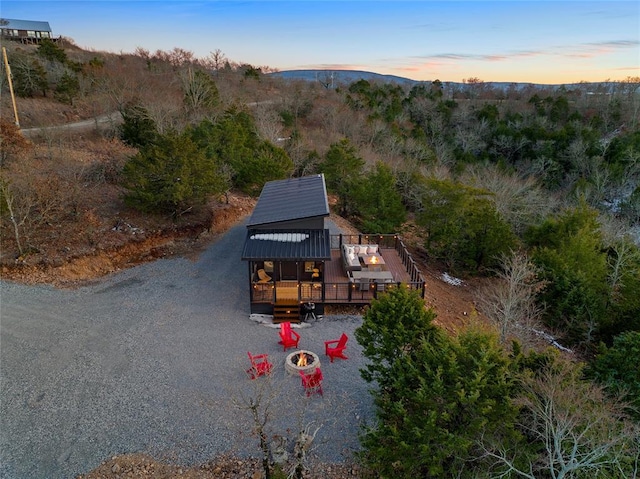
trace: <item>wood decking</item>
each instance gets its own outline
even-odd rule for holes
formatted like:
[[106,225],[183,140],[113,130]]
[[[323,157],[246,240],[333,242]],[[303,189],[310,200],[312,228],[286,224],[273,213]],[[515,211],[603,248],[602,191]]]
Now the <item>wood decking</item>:
[[[384,259],[386,269],[392,273],[395,282],[403,282],[405,283],[410,281],[409,275],[396,250],[391,248],[380,249],[380,254]],[[325,283],[345,283],[351,281],[344,270],[340,250],[335,249],[331,251],[332,260],[325,263],[324,280]]]
[[301,303],[308,302],[323,304],[368,304],[381,293],[402,283],[408,285],[413,289],[424,289],[424,283],[419,272],[412,275],[398,250],[392,247],[379,248],[379,253],[385,261],[383,268],[391,273],[394,281],[390,283],[380,283],[372,282],[368,283],[356,282],[348,276],[344,269],[340,249],[331,249],[331,260],[324,263],[323,274],[321,281],[293,281],[262,283],[252,283],[252,303],[269,303],[274,305],[281,303],[283,311],[290,310],[295,302]]

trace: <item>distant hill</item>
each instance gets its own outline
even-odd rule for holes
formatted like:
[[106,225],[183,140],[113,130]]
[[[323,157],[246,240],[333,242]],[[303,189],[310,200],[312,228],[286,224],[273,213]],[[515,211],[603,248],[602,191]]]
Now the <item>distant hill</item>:
[[[387,83],[396,83],[411,86],[422,83],[431,83],[431,81],[419,81],[395,75],[385,75],[367,71],[353,70],[327,70],[314,69],[310,70],[291,70],[275,72],[268,74],[280,78],[294,80],[317,81],[329,87],[337,87],[351,84],[360,80],[377,81]],[[547,88],[556,89],[562,87],[569,88],[584,87],[585,83],[559,84],[545,84],[509,82],[487,82],[485,83],[497,89],[505,90],[514,85],[519,90],[531,85],[540,88]],[[460,82],[456,82],[442,81],[443,87],[463,90],[470,85]],[[614,89],[618,82],[592,82],[587,84],[595,88],[604,86],[610,89]]]
[[349,70],[290,70],[271,73],[270,75],[281,78],[295,80],[318,81],[329,86],[347,85],[362,79],[369,81],[378,81],[388,83],[396,83],[413,85],[421,82],[415,80],[393,75],[385,75],[367,71]]

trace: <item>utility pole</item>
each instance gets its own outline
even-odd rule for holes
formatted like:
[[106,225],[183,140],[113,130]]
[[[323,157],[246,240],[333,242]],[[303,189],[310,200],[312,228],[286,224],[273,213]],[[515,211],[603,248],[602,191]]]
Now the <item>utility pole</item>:
[[13,88],[12,81],[12,77],[5,47],[2,47],[3,57],[10,93],[13,107],[15,120],[15,124],[18,128],[20,127],[19,122],[17,108]]

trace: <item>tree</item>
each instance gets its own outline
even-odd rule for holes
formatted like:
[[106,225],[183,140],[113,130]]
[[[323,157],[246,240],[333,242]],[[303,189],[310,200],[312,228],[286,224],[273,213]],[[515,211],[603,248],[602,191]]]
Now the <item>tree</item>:
[[284,150],[258,137],[253,119],[247,112],[229,109],[219,121],[215,123],[205,120],[190,130],[192,138],[196,142],[209,158],[213,158],[219,163],[228,164],[233,174],[234,185],[246,193],[257,195],[266,181],[281,179],[288,177],[293,169],[293,163]]
[[193,112],[197,112],[214,108],[217,104],[219,100],[218,90],[214,80],[206,73],[200,70],[193,71],[190,67],[185,74],[181,77],[184,94],[184,103],[188,111]]
[[37,59],[24,55],[16,55],[11,67],[12,77],[14,82],[15,94],[21,97],[32,97],[39,93],[45,96],[48,86],[46,71]]
[[143,147],[148,145],[155,141],[158,136],[158,131],[155,122],[151,117],[148,112],[143,106],[136,104],[129,104],[122,109],[123,122],[120,128],[120,133],[122,141],[130,146],[139,147]]
[[581,367],[558,358],[538,374],[525,374],[522,381],[522,393],[518,401],[522,409],[519,420],[519,426],[530,442],[530,450],[535,452],[534,458],[518,463],[517,458],[522,459],[522,444],[512,446],[505,442],[498,448],[485,447],[485,457],[490,457],[501,472],[496,477],[520,477],[531,479],[546,477],[559,479],[588,477],[592,478],[625,479],[638,477],[639,452],[638,448],[639,430],[624,417],[622,406],[606,399],[601,388],[581,379]]
[[516,338],[526,344],[532,339],[534,329],[540,319],[542,309],[536,298],[545,284],[538,278],[538,270],[525,253],[515,251],[500,257],[500,269],[496,272],[497,279],[480,292],[478,299],[481,309],[497,327],[501,344],[506,345],[508,341]]
[[57,83],[55,91],[55,97],[59,100],[70,105],[73,105],[73,100],[77,95],[80,89],[79,81],[76,75],[66,70],[65,72]]
[[602,345],[596,357],[586,370],[587,376],[594,379],[605,387],[608,394],[615,397],[621,396],[629,402],[631,406],[630,413],[640,419],[640,369],[637,364],[640,356],[640,331],[628,331],[616,337],[611,347]]
[[405,287],[390,290],[379,299],[372,302],[370,307],[363,316],[363,323],[355,332],[356,339],[363,346],[363,355],[369,359],[370,363],[361,372],[364,379],[370,382],[377,382],[380,387],[384,387],[386,381],[391,380],[390,375],[393,363],[417,347],[423,340],[438,336],[442,333],[432,324],[436,314],[431,310],[426,308],[418,293]]
[[49,61],[65,64],[68,60],[66,53],[64,49],[55,44],[52,40],[48,39],[42,39],[39,44],[37,51],[38,55]]
[[521,235],[530,227],[538,224],[552,212],[557,207],[557,200],[539,185],[535,178],[531,177],[523,178],[516,174],[505,171],[496,165],[490,164],[478,164],[467,167],[461,177],[463,183],[491,192],[497,213],[512,227],[516,234]]
[[223,187],[219,178],[215,161],[205,155],[191,139],[189,135],[171,133],[157,138],[155,142],[145,146],[125,164],[123,172],[124,178],[124,187],[128,190],[124,197],[127,204],[147,212],[169,212],[175,217],[204,202],[209,195],[222,192]]
[[225,54],[219,49],[217,49],[209,53],[211,54],[207,57],[206,62],[206,66],[210,67],[214,72],[217,77],[227,61]]
[[8,213],[10,222],[12,224],[14,236],[19,255],[22,256],[25,252],[22,243],[22,228],[32,211],[32,205],[29,204],[19,212],[14,205],[16,202],[16,196],[9,182],[3,178],[0,178],[0,212],[4,213]]
[[602,238],[597,220],[597,213],[583,204],[577,208],[568,210],[555,218],[550,218],[539,226],[531,229],[527,234],[529,244],[532,248],[532,260],[540,267],[541,278],[547,282],[545,289],[540,295],[540,299],[547,307],[543,318],[548,325],[557,330],[562,331],[565,338],[573,345],[582,344],[589,347],[599,340],[600,328],[604,325],[608,315],[606,308],[608,295],[607,280],[608,272],[606,255],[602,248]]
[[353,192],[361,180],[362,175],[365,162],[357,154],[356,148],[346,138],[338,142],[331,145],[325,156],[324,160],[319,166],[320,171],[324,173],[326,178],[327,188],[338,196],[340,209],[343,216],[347,216],[353,212]]
[[406,220],[406,211],[400,195],[395,186],[395,178],[390,167],[379,161],[374,170],[368,174],[355,191],[354,207],[358,214],[361,226],[361,230],[366,232],[387,234],[397,232],[399,227]]
[[508,359],[502,352],[493,336],[476,331],[469,331],[456,338],[450,338],[433,326],[434,313],[425,309],[422,299],[401,287],[374,301],[364,316],[362,326],[356,330],[356,336],[369,363],[361,372],[364,379],[378,384],[373,392],[378,423],[364,432],[362,441],[364,462],[381,477],[412,478],[469,477],[472,473],[469,464],[478,453],[476,445],[481,437],[508,440],[515,438],[513,427],[516,410],[510,403],[511,384]]
[[449,267],[478,271],[483,268],[491,268],[497,265],[500,254],[507,252],[515,246],[515,237],[509,226],[497,213],[489,192],[447,180],[425,179],[424,195],[421,200],[422,210],[417,217],[418,224],[423,228],[426,235],[426,248],[431,254],[446,261]]

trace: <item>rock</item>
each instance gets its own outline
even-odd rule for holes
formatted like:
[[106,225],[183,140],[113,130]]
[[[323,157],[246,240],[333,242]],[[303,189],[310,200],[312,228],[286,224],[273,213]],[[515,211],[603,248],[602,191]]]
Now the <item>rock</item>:
[[116,464],[113,465],[111,469],[114,474],[118,474],[122,469],[120,465],[116,463]]

